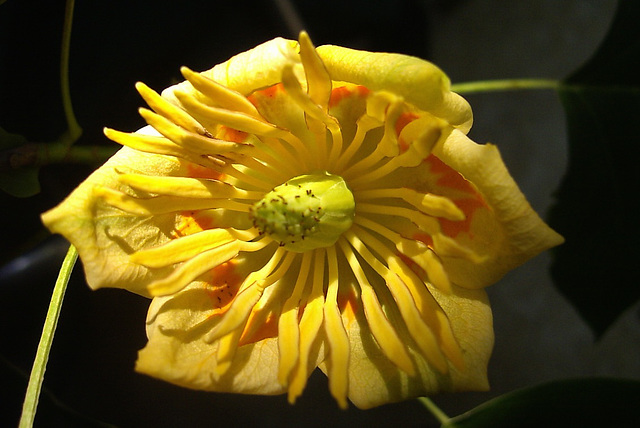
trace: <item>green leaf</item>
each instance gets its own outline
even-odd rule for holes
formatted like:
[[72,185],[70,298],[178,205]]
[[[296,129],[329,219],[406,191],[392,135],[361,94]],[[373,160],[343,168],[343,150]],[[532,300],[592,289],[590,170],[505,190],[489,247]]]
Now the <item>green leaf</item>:
[[498,428],[514,428],[563,426],[567,427],[603,427],[632,428],[640,426],[640,382],[636,381],[598,378],[557,381],[509,393],[489,401],[459,416],[453,418],[441,426],[448,428],[481,428],[485,427]]
[[640,298],[637,274],[639,231],[637,209],[637,197],[640,186],[638,160],[640,141],[637,127],[640,122],[640,25],[640,1],[622,0],[608,34],[599,49],[587,63],[564,81],[558,90],[567,116],[569,143],[569,165],[567,174],[559,190],[557,204],[550,213],[550,225],[565,237],[566,243],[556,250],[552,273],[556,286],[572,303],[598,336],[602,334],[622,312]]
[[[15,169],[11,167],[11,162],[5,151],[0,162],[0,189],[13,196],[18,197],[27,197],[32,196],[40,192],[40,184],[38,180],[39,167],[24,167]],[[20,146],[26,143],[26,138],[20,135],[9,133],[0,127],[0,150],[5,150]]]

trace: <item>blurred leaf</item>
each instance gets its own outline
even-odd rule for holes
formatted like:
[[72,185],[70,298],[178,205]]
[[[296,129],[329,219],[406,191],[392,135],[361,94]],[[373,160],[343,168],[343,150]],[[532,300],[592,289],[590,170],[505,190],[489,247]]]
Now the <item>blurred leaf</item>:
[[[40,185],[38,179],[39,168],[35,167],[26,167],[14,169],[10,168],[10,160],[2,158],[0,174],[0,189],[13,196],[18,197],[27,197],[32,196],[40,192]],[[22,145],[26,143],[26,138],[20,135],[9,133],[0,127],[0,150],[7,150]]]
[[489,401],[443,424],[447,428],[481,428],[485,427],[498,428],[514,428],[562,426],[567,427],[601,427],[634,428],[640,426],[640,381],[594,378],[557,381],[509,393]]
[[566,243],[556,250],[552,274],[558,288],[572,303],[599,337],[622,312],[640,298],[637,271],[640,238],[636,198],[640,187],[638,158],[640,142],[637,128],[640,123],[640,25],[640,1],[622,0],[608,34],[599,49],[586,64],[565,80],[560,90],[560,96],[567,115],[569,142],[569,164],[567,174],[559,190],[557,204],[550,213],[550,224],[566,238]]

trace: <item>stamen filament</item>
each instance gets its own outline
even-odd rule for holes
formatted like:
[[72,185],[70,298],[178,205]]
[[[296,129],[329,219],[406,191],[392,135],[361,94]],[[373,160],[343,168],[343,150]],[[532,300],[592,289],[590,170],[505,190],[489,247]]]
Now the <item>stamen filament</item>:
[[[402,282],[411,295],[411,299],[418,311],[419,315],[431,332],[435,334],[438,349],[459,369],[464,369],[464,362],[461,351],[453,333],[450,323],[445,313],[432,296],[424,282],[396,255],[384,244],[368,233],[358,227],[354,227],[353,232],[386,261],[388,265],[388,269],[396,275]],[[438,362],[433,364],[444,374],[449,368],[445,366],[438,366]],[[421,339],[423,333],[416,333]]]
[[200,135],[207,135],[206,129],[196,120],[186,112],[168,101],[159,94],[150,88],[145,84],[141,82],[137,82],[135,86],[138,92],[149,106],[158,114],[172,121],[176,124],[189,131],[194,132]]
[[434,217],[439,217],[454,221],[461,221],[465,219],[465,214],[449,198],[429,193],[424,193],[408,188],[390,188],[388,189],[381,189],[361,190],[357,192],[355,196],[357,201],[363,200],[385,198],[399,198],[409,203],[424,213]]
[[406,218],[416,225],[422,231],[432,236],[440,233],[440,225],[437,219],[426,215],[421,212],[408,208],[374,204],[370,203],[358,203],[356,206],[356,213],[363,213],[382,214]]
[[284,304],[278,323],[278,343],[279,357],[278,380],[281,385],[289,385],[289,376],[297,363],[299,358],[300,335],[298,319],[299,305],[307,280],[311,265],[312,252],[308,251],[302,254],[302,259],[297,279],[291,294]]
[[309,375],[309,359],[312,348],[323,322],[324,292],[323,288],[324,282],[324,259],[325,255],[323,250],[319,249],[314,252],[315,257],[314,268],[313,283],[311,293],[304,307],[303,314],[299,324],[300,334],[299,342],[300,346],[299,356],[297,365],[293,372],[292,379],[289,386],[288,395],[288,401],[293,404],[298,396],[302,394]]
[[345,232],[345,238],[349,241],[351,245],[378,274],[384,279],[386,284],[394,299],[410,335],[415,341],[423,356],[443,374],[448,373],[448,366],[446,360],[441,352],[433,332],[424,321],[419,311],[413,298],[406,285],[396,274],[392,272],[377,259],[354,233],[353,231]]
[[209,229],[189,235],[178,238],[156,247],[138,251],[128,256],[131,262],[154,268],[158,268],[168,266],[191,259],[199,254],[235,240],[236,239],[227,229]]
[[335,246],[331,246],[326,249],[328,264],[328,284],[324,309],[324,319],[325,335],[327,339],[329,356],[327,363],[328,367],[329,388],[332,395],[337,401],[339,405],[342,409],[346,409],[348,405],[347,400],[349,372],[348,374],[349,365],[350,349],[349,338],[345,328],[343,322],[337,302],[337,297],[339,282],[339,275],[337,257]]
[[219,106],[225,109],[242,113],[262,121],[264,120],[253,104],[243,95],[224,86],[207,77],[200,73],[196,73],[188,68],[183,66],[180,70],[183,76],[191,83],[194,88],[214,102]]
[[201,199],[199,198],[230,198],[254,200],[262,198],[262,192],[250,191],[240,189],[226,182],[217,180],[186,177],[155,176],[151,176],[139,174],[126,173],[118,176],[120,182],[138,190],[161,195]]
[[206,199],[185,198],[176,196],[160,196],[149,198],[137,198],[109,188],[103,187],[96,187],[94,191],[96,195],[101,198],[108,204],[131,214],[139,216],[147,216],[165,214],[183,211],[192,211],[219,208],[242,212],[249,212],[251,205],[227,199],[216,199],[212,198]]
[[240,242],[235,240],[201,253],[180,265],[173,270],[171,274],[150,283],[147,287],[148,292],[154,296],[158,296],[172,294],[182,289],[201,275],[221,264],[230,260],[236,256],[240,249]]
[[398,337],[397,333],[390,322],[387,318],[373,289],[365,275],[363,270],[360,264],[345,238],[341,237],[338,242],[357,280],[361,290],[361,300],[368,325],[383,354],[398,367],[410,375],[415,375],[415,367],[402,340]]

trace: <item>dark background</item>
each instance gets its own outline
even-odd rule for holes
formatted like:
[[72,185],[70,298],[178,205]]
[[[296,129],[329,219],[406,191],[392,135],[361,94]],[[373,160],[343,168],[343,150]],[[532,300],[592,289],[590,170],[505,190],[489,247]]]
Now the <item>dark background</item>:
[[[144,124],[135,111],[143,104],[133,86],[138,79],[159,90],[180,80],[180,65],[201,71],[278,35],[295,39],[299,26],[306,28],[316,45],[329,43],[367,50],[402,52],[435,61],[456,82],[492,78],[527,77],[563,78],[588,58],[603,37],[616,1],[529,0],[520,2],[466,0],[294,1],[298,20],[288,18],[279,1],[78,1],[76,7],[72,34],[70,68],[71,93],[77,118],[84,131],[78,144],[111,144],[102,135],[102,126],[133,131]],[[132,372],[137,351],[145,345],[144,320],[149,301],[121,290],[88,290],[79,263],[69,284],[46,375],[36,426],[90,426],[100,421],[120,426],[306,426],[434,426],[433,418],[415,400],[366,411],[338,409],[327,390],[326,377],[316,372],[295,407],[288,405],[285,396],[265,397],[206,393],[182,389]],[[623,316],[613,331],[595,345],[592,334],[565,300],[553,288],[547,274],[549,255],[540,256],[490,289],[496,324],[497,345],[490,369],[492,392],[442,395],[434,400],[454,416],[498,394],[545,380],[589,374],[640,374],[637,363],[615,351],[622,344],[639,343],[637,317]],[[19,417],[24,391],[55,278],[67,244],[46,234],[37,215],[56,204],[96,167],[89,165],[51,165],[40,170],[41,194],[22,200],[0,193],[0,266],[0,422],[0,426],[14,426]],[[65,1],[9,0],[0,6],[0,127],[34,141],[51,141],[66,129],[59,92],[59,56]],[[566,166],[566,141],[562,109],[554,93],[483,94],[468,97],[476,115],[472,137],[483,143],[490,140],[499,146],[512,173],[538,212],[546,213]]]

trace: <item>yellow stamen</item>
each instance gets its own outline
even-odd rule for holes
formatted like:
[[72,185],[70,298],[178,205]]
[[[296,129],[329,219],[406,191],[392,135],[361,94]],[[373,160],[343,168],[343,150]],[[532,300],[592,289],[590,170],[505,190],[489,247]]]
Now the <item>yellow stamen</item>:
[[332,88],[332,82],[323,62],[317,53],[307,33],[303,31],[299,34],[300,57],[306,76],[308,87],[308,93],[311,100],[320,107],[323,111],[327,111]]
[[122,174],[117,178],[120,182],[138,190],[169,196],[179,196],[189,198],[218,198],[259,199],[263,193],[240,189],[226,182],[216,180],[185,177],[152,176],[137,174]]
[[236,239],[227,229],[210,229],[175,239],[168,242],[162,245],[148,249],[135,252],[129,256],[131,262],[154,268],[158,268],[168,266],[191,259],[199,254],[230,242]]
[[[399,277],[409,291],[421,318],[435,335],[438,342],[437,347],[457,368],[464,369],[464,362],[461,351],[452,331],[448,318],[435,300],[422,280],[397,256],[385,245],[360,228],[355,227],[353,232],[387,262],[389,270]],[[445,374],[448,368],[440,366],[430,358],[428,354],[424,355]],[[416,335],[421,336],[422,332]]]
[[348,376],[350,349],[349,338],[344,326],[343,322],[337,302],[337,295],[339,283],[339,275],[336,250],[334,246],[327,247],[328,271],[328,285],[324,310],[324,319],[325,335],[327,339],[329,356],[327,363],[328,367],[329,388],[332,395],[337,401],[342,410],[347,408]]
[[250,205],[231,200],[210,198],[204,199],[185,198],[176,196],[160,196],[149,198],[137,198],[109,188],[101,187],[96,187],[94,191],[96,195],[101,198],[108,204],[131,214],[142,216],[147,216],[164,214],[182,211],[190,211],[220,208],[243,212],[249,212]]
[[220,108],[210,107],[200,102],[191,95],[176,90],[175,94],[177,98],[188,112],[198,118],[207,126],[214,128],[219,125],[223,125],[236,130],[264,137],[271,137],[280,138],[293,146],[297,150],[308,155],[308,151],[303,143],[296,137],[288,131],[269,123],[258,120],[246,114]]
[[367,173],[353,177],[354,172],[350,170],[344,174],[345,178],[350,177],[350,184],[354,189],[359,188],[364,188],[379,185],[375,181],[402,167],[414,167],[419,165],[430,153],[432,149],[442,136],[442,129],[434,124],[434,126],[426,127],[423,133],[417,140],[413,141],[405,152],[393,157],[387,162],[371,170]]
[[414,340],[418,346],[423,356],[443,374],[448,373],[448,366],[446,361],[440,350],[435,337],[432,331],[424,321],[409,290],[396,274],[392,272],[375,257],[352,231],[345,232],[345,237],[353,247],[376,272],[385,280],[386,284],[394,299],[410,335]]
[[159,279],[148,285],[147,289],[151,295],[156,296],[172,294],[182,289],[201,275],[221,264],[228,261],[237,256],[240,250],[240,242],[235,240],[201,253],[180,265],[171,272],[168,276]]
[[419,192],[415,190],[407,188],[396,188],[392,189],[381,189],[361,190],[357,192],[356,197],[358,201],[362,200],[384,198],[400,198],[409,203],[424,213],[431,216],[443,218],[454,221],[461,221],[465,219],[465,214],[449,198],[429,193]]
[[239,341],[242,335],[243,328],[239,327],[228,334],[219,339],[218,344],[218,349],[216,355],[217,363],[215,369],[214,376],[220,377],[226,373],[231,366],[238,346]]
[[337,161],[336,168],[337,170],[341,171],[346,168],[349,162],[361,146],[366,136],[367,132],[378,127],[382,126],[383,123],[372,117],[367,115],[363,115],[356,121],[356,133],[353,139],[342,154]]
[[442,264],[436,254],[425,244],[419,241],[404,238],[400,234],[389,229],[380,224],[362,216],[357,216],[354,222],[379,234],[393,243],[400,254],[408,257],[427,273],[430,282],[437,288],[447,294],[451,294],[451,284]]
[[289,385],[289,377],[299,358],[299,337],[300,333],[299,328],[298,317],[300,301],[306,284],[311,265],[311,250],[302,254],[302,259],[300,268],[297,279],[292,292],[283,307],[278,323],[278,341],[279,357],[278,380],[281,385]]
[[356,214],[363,213],[382,214],[406,218],[419,227],[420,230],[430,235],[434,235],[440,233],[440,225],[437,219],[426,215],[421,212],[408,208],[374,204],[370,203],[358,203],[356,206]]
[[176,124],[189,131],[194,132],[200,135],[207,135],[208,131],[188,113],[176,106],[170,103],[159,94],[141,82],[137,82],[135,86],[139,93],[148,105],[156,112],[162,116],[172,121]]
[[345,238],[341,238],[338,242],[357,280],[361,290],[361,300],[368,325],[383,354],[398,367],[410,375],[415,375],[415,367],[402,340],[398,337],[397,333],[390,322],[387,318],[373,289],[365,275],[363,270],[357,258],[349,246]]
[[263,268],[248,275],[241,286],[229,309],[223,316],[219,323],[208,333],[204,337],[204,341],[208,343],[212,343],[237,329],[242,333],[243,328],[253,309],[261,297],[265,288],[274,283],[284,275],[295,257],[295,254],[287,254],[280,266],[274,271],[275,267],[279,264],[286,252],[279,249],[274,252],[272,257]]
[[192,84],[194,88],[214,102],[220,107],[232,111],[236,111],[255,118],[264,122],[264,120],[253,104],[243,95],[224,86],[207,77],[202,74],[194,72],[188,68],[183,66],[180,70],[183,76]]
[[[323,322],[324,292],[323,288],[324,282],[324,251],[319,249],[315,251],[314,273],[312,289],[299,324],[300,333],[299,344],[299,356],[297,365],[293,371],[288,393],[288,400],[292,405],[298,396],[302,394],[309,375],[309,359],[312,348]],[[315,365],[315,361],[311,361]]]

